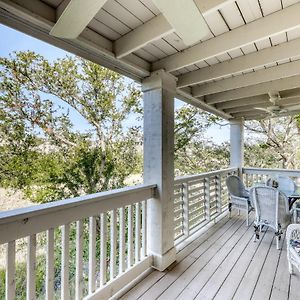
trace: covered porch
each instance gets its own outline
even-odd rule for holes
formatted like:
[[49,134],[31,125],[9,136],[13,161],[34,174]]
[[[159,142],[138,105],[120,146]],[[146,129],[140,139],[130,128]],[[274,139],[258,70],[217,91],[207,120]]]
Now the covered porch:
[[[248,187],[262,178],[280,174],[292,177],[300,177],[300,170],[244,169],[244,120],[295,114],[300,112],[299,76],[300,6],[299,1],[268,1],[196,0],[189,3],[204,17],[209,33],[191,45],[187,44],[152,1],[98,1],[97,8],[81,15],[74,5],[74,1],[24,1],[0,0],[0,22],[126,75],[141,83],[144,101],[144,185],[136,186],[0,213],[0,243],[6,247],[6,278],[0,283],[5,287],[6,299],[15,299],[17,294],[15,283],[19,273],[16,258],[19,241],[26,244],[26,283],[23,289],[27,299],[36,299],[36,267],[39,257],[44,257],[45,289],[43,297],[47,299],[107,299],[111,297],[127,299],[176,299],[235,299],[296,299],[299,274],[290,276],[287,269],[285,246],[276,251],[273,235],[266,231],[259,242],[252,243],[253,228],[245,226],[245,216],[235,214],[228,219],[228,194],[225,181],[229,174],[242,175]],[[174,179],[174,101],[175,97],[230,121],[230,168]],[[70,38],[64,29],[60,36],[54,31],[55,25],[65,21],[79,30],[78,35]],[[43,250],[37,243],[37,236],[42,234],[46,242]],[[71,14],[71,24],[63,18]],[[84,0],[79,7],[84,10]]]

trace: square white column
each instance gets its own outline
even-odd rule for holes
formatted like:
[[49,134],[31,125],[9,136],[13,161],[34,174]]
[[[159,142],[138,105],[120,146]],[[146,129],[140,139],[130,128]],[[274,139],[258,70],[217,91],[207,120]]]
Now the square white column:
[[244,164],[244,120],[242,119],[233,119],[231,120],[230,121],[230,167],[234,167],[239,168],[240,175]]
[[154,258],[153,267],[162,271],[175,261],[176,255],[174,244],[174,202],[173,198],[174,190],[174,98],[176,91],[176,81],[175,77],[161,70],[154,73],[148,78],[143,81],[144,117],[144,183],[157,184],[157,192],[154,198],[148,201],[147,222],[147,227],[148,249]]

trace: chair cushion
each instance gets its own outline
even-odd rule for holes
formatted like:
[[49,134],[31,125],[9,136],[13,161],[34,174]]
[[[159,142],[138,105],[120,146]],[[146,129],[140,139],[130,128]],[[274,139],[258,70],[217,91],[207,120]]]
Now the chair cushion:
[[290,242],[291,247],[297,252],[300,257],[300,240],[298,239],[291,239]]

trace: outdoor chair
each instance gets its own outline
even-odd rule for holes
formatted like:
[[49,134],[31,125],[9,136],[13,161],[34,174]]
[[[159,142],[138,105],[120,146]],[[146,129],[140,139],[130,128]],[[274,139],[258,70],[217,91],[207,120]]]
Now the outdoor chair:
[[272,186],[273,181],[275,181],[279,184],[278,185],[277,189],[282,192],[288,197],[296,192],[297,187],[295,183],[290,177],[284,176],[278,176],[274,178],[269,178],[267,181],[267,186],[273,187]]
[[266,187],[253,187],[250,191],[252,198],[255,211],[256,218],[254,223],[255,235],[255,239],[253,240],[259,239],[259,235],[263,226],[270,227],[275,230],[276,240],[276,246],[279,250],[279,242],[281,238],[282,233],[282,228],[284,228],[289,224],[291,216],[289,209],[289,205],[287,196],[276,188],[270,187],[264,186]]
[[249,214],[253,208],[250,202],[249,196],[249,192],[246,189],[242,181],[239,177],[234,175],[230,175],[226,180],[226,183],[230,198],[228,206],[229,212],[231,218],[231,212],[232,208],[235,208],[239,210],[246,211],[247,215],[246,221],[246,225],[249,226]]
[[290,274],[293,274],[293,266],[295,266],[298,270],[300,273],[300,224],[292,224],[287,227],[286,237],[287,247],[287,252],[288,266]]

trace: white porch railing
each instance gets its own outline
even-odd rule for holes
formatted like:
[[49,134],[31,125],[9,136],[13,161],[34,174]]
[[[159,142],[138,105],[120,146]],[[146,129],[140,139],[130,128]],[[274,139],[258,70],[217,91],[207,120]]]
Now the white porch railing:
[[277,169],[260,168],[243,168],[242,172],[243,172],[244,181],[247,187],[251,187],[255,183],[266,182],[269,178],[274,177],[280,175],[287,176],[291,178],[297,183],[297,178],[300,178],[300,170]]
[[[0,244],[6,245],[6,278],[5,283],[6,299],[54,299],[58,298],[67,299],[106,299],[126,285],[151,266],[151,257],[147,256],[146,200],[152,197],[156,185],[142,185],[137,187],[127,188],[30,207],[0,213]],[[25,283],[22,290],[16,290],[16,280],[23,276]],[[40,277],[42,272],[43,286],[38,292],[36,284]],[[18,248],[22,248],[20,255],[27,258],[16,257]]]
[[175,225],[174,232],[176,243],[178,244],[224,212],[227,208],[228,204],[228,194],[226,184],[226,179],[228,175],[237,174],[237,168],[231,168],[227,169],[221,170],[196,175],[180,177],[175,179],[174,196],[174,203]]

